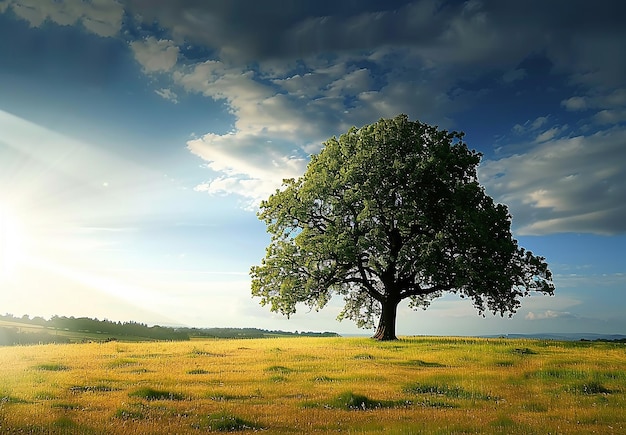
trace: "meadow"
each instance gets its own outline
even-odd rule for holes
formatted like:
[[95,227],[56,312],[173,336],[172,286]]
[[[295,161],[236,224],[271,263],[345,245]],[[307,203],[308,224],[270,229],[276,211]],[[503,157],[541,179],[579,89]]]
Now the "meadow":
[[0,347],[0,433],[57,434],[190,434],[211,432],[320,433],[517,433],[626,433],[626,345],[615,343],[439,337],[411,337],[392,342],[379,342],[365,338],[295,338],[196,340],[181,342],[116,342]]

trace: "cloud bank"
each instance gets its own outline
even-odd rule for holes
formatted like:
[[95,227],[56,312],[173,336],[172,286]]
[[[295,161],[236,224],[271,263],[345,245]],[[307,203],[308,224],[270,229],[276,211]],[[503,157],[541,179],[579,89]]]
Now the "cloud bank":
[[77,0],[70,0],[61,2],[55,1],[29,0],[4,0],[0,5],[0,13],[9,9],[19,17],[29,22],[32,27],[38,27],[48,21],[64,26],[80,24],[88,31],[103,37],[111,37],[116,35],[121,31],[124,12],[124,6],[116,1],[108,0],[93,0],[89,2]]
[[626,128],[616,128],[611,130],[601,131],[588,136],[565,137],[543,141],[525,153],[483,162],[479,171],[480,180],[486,186],[487,192],[509,205],[519,232],[523,234],[545,234],[559,232],[588,232],[602,234],[626,233],[626,201],[626,172],[622,164],[626,161]]
[[[447,128],[464,128],[455,124],[455,119],[471,110],[473,101],[521,83],[546,89],[545,94],[558,91],[539,81],[557,77],[564,83],[558,102],[535,119],[525,117],[510,125],[510,135],[493,144],[501,153],[487,156],[480,170],[481,180],[496,199],[510,205],[518,231],[524,235],[574,231],[610,234],[626,232],[624,203],[626,174],[626,57],[621,55],[626,39],[626,28],[621,20],[626,7],[618,1],[594,4],[581,0],[568,1],[566,15],[561,4],[532,0],[516,3],[493,0],[458,2],[422,1],[294,2],[287,7],[279,0],[218,2],[151,0],[107,0],[52,2],[29,0],[3,0],[0,11],[13,13],[36,28],[48,21],[62,26],[80,24],[86,31],[104,37],[116,37],[125,41],[142,71],[154,79],[154,93],[176,104],[189,92],[222,102],[233,120],[231,130],[223,135],[207,130],[186,144],[189,151],[206,162],[208,178],[196,190],[218,195],[238,194],[249,207],[274,191],[284,178],[296,177],[304,172],[309,153],[317,152],[326,138],[378,119],[402,114]],[[539,58],[545,65],[540,79],[535,73]]]

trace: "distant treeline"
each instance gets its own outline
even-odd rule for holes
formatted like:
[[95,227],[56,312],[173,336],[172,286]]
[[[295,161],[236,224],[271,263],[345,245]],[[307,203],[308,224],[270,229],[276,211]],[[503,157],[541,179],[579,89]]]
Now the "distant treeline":
[[[332,332],[297,332],[271,331],[254,328],[196,328],[152,326],[132,321],[126,322],[93,319],[85,317],[78,317],[52,316],[49,320],[39,317],[31,318],[27,315],[16,317],[11,314],[0,315],[0,321],[11,322],[10,326],[0,326],[0,345],[51,343],[65,343],[74,341],[97,340],[102,341],[119,340],[151,340],[184,341],[193,338],[261,338],[273,336],[316,336],[320,337],[339,336]],[[64,333],[72,333],[76,336],[71,338]]]
[[5,339],[16,340],[15,344],[21,344],[59,342],[70,342],[69,338],[55,333],[55,331],[65,331],[74,333],[97,334],[109,338],[120,338],[131,337],[135,339],[142,338],[148,340],[189,340],[189,335],[173,328],[157,326],[150,326],[136,322],[118,322],[80,317],[53,316],[48,320],[41,317],[35,317],[31,318],[27,315],[16,317],[10,314],[0,315],[0,320],[36,327],[41,327],[42,329],[30,329],[23,330],[18,327],[4,327],[0,337],[0,344],[14,344]]
[[177,330],[186,332],[190,337],[197,338],[262,338],[274,336],[298,336],[321,337],[338,337],[339,334],[332,332],[287,332],[277,330],[273,331],[255,328],[177,328]]

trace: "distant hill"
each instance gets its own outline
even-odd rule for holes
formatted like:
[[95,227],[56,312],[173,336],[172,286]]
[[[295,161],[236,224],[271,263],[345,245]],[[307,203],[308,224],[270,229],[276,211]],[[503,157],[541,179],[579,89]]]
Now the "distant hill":
[[626,335],[616,334],[579,333],[536,333],[532,334],[514,334],[492,335],[488,337],[502,337],[514,339],[517,338],[546,339],[561,341],[578,341],[582,340],[595,341],[626,341]]
[[53,316],[48,320],[41,317],[35,317],[31,318],[27,315],[16,317],[10,314],[0,315],[0,345],[36,344],[41,343],[63,343],[93,341],[111,341],[115,340],[130,341],[155,341],[159,340],[176,341],[183,341],[195,338],[258,338],[284,336],[298,336],[331,337],[340,335],[333,332],[294,332],[272,331],[255,328],[200,328],[149,326],[145,324],[131,321],[127,322],[118,322],[80,317]]

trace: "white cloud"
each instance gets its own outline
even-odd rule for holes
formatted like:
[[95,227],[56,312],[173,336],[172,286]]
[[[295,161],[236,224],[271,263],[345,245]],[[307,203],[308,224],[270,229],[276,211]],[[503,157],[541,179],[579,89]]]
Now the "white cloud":
[[577,317],[568,312],[562,312],[550,310],[547,310],[541,313],[528,312],[525,317],[526,320],[543,320],[547,319],[568,318],[574,318]]
[[605,125],[610,124],[616,124],[626,122],[626,107],[625,109],[615,110],[602,110],[595,114],[592,118],[597,124]]
[[236,194],[256,203],[265,198],[281,185],[283,179],[297,177],[303,174],[306,166],[306,152],[302,150],[314,139],[320,138],[313,119],[307,119],[306,108],[294,101],[295,97],[276,93],[276,89],[259,81],[256,72],[230,68],[218,61],[209,61],[195,66],[188,71],[179,71],[173,75],[177,83],[189,91],[199,92],[208,97],[225,100],[236,119],[233,131],[223,135],[208,133],[199,138],[188,141],[188,150],[208,162],[207,167],[223,175],[199,185],[195,190],[216,194]]
[[[229,134],[219,135],[210,133],[188,142],[189,150],[208,162],[208,167],[223,175],[196,188],[213,194],[230,192],[242,196],[257,199],[275,191],[284,178],[298,177],[304,172],[308,154],[319,150],[323,141],[333,135],[341,134],[353,125],[358,126],[375,121],[381,117],[394,117],[400,112],[419,117],[426,122],[445,121],[444,113],[456,104],[441,89],[450,83],[437,78],[437,71],[429,72],[435,79],[409,83],[394,80],[398,72],[393,71],[379,78],[377,88],[369,68],[349,66],[349,56],[336,58],[332,64],[318,57],[301,60],[301,68],[306,72],[273,78],[268,71],[254,71],[232,67],[221,61],[209,61],[175,71],[173,75],[176,84],[191,92],[197,92],[217,100],[224,100],[235,119],[233,129]],[[411,56],[407,51],[402,56]],[[459,101],[466,97],[458,96]]]
[[325,95],[332,97],[346,97],[358,95],[371,90],[372,80],[370,73],[367,69],[363,68],[351,72],[332,82],[329,86]]
[[611,124],[617,124],[626,121],[626,89],[621,88],[605,93],[591,93],[586,96],[575,96],[562,101],[561,104],[568,110],[573,111],[591,109],[601,109],[593,115],[591,119],[594,123],[602,125]]
[[[291,95],[310,98],[320,94],[322,90],[326,89],[333,83],[341,79],[352,72],[346,63],[346,59],[336,60],[333,64],[322,63],[318,63],[319,59],[313,58],[307,60],[308,71],[304,73],[284,76],[284,73],[278,72],[278,78],[274,78],[272,82]],[[272,74],[271,70],[264,70],[268,74]]]
[[30,2],[26,1],[21,2],[16,2],[12,4],[12,8],[15,14],[29,22],[31,26],[35,27],[39,27],[42,23],[47,18],[47,14],[43,11]]
[[[338,116],[344,110],[342,93],[350,88],[354,95],[368,88],[369,80],[368,70],[356,69],[345,74],[344,63],[337,67],[317,69],[301,76],[271,79],[270,84],[262,82],[259,72],[228,67],[221,61],[208,61],[174,73],[175,82],[190,92],[198,92],[211,98],[225,100],[231,112],[236,118],[233,131],[222,135],[210,133],[188,142],[189,150],[208,162],[208,168],[224,175],[197,186],[196,190],[217,194],[233,193],[256,201],[267,196],[280,186],[283,179],[297,177],[303,174],[306,167],[308,153],[334,132],[342,132],[337,128],[348,129]],[[297,88],[301,91],[289,93]],[[296,81],[300,84],[294,88]]]
[[626,196],[626,170],[622,163],[626,158],[626,128],[614,128],[591,135],[548,140],[530,149],[526,154],[515,155],[497,160],[485,160],[479,168],[480,179],[489,193],[499,201],[508,205],[513,216],[513,223],[521,234],[545,234],[559,232],[589,232],[599,234],[614,234],[626,231],[626,204],[623,200]]
[[170,89],[166,88],[160,88],[162,89],[155,90],[155,93],[163,98],[172,102],[175,104],[179,103],[178,102],[178,98],[177,94]]
[[169,71],[175,66],[178,57],[179,49],[171,40],[158,40],[153,37],[149,37],[142,41],[134,41],[129,44],[137,61],[141,64],[146,73],[161,72]]
[[587,100],[585,97],[575,96],[561,102],[561,103],[566,109],[571,111],[584,110],[588,108]]
[[620,89],[617,89],[610,93],[598,97],[597,102],[598,107],[606,107],[610,108],[615,107],[622,107],[626,106],[626,91],[625,87]]
[[512,129],[515,133],[520,134],[535,131],[545,125],[549,118],[549,115],[545,116],[541,116],[532,121],[528,120],[523,124],[516,124]]
[[[261,131],[280,131],[293,130],[294,126],[288,122],[277,122],[278,118],[267,111],[280,109],[276,103],[280,96],[275,95],[275,90],[269,86],[258,81],[257,75],[254,71],[240,68],[232,68],[219,61],[208,61],[194,66],[188,71],[176,71],[173,76],[176,83],[182,86],[188,91],[197,92],[217,100],[224,99],[231,111],[237,118],[236,129],[246,133],[257,133]],[[265,103],[266,107],[262,107]]]
[[542,116],[544,117],[539,117],[534,120],[531,124],[530,126],[531,130],[535,130],[541,127],[547,122],[548,118],[548,116]]
[[[561,134],[568,129],[568,125],[562,126],[556,126],[545,131],[544,131],[536,136],[535,141],[537,143],[549,141],[553,139]],[[534,130],[540,126],[534,126],[535,122],[532,126]],[[542,123],[538,125],[543,125],[543,121]]]
[[626,89],[617,89],[606,93],[591,93],[585,96],[575,96],[562,101],[561,104],[569,110],[581,110],[591,108],[609,109],[622,107],[626,106]]
[[113,36],[117,34],[121,27],[124,10],[122,5],[116,1],[108,0],[92,0],[90,3],[80,2],[84,5],[85,11],[82,17],[82,23],[87,29],[100,36]]
[[265,137],[238,132],[224,135],[207,134],[200,138],[188,141],[188,149],[194,154],[208,162],[207,166],[211,169],[224,175],[196,186],[196,190],[214,194],[236,194],[248,199],[256,204],[280,187],[284,178],[296,178],[303,174],[306,166],[306,161],[303,157],[295,155],[287,155],[274,145]]

